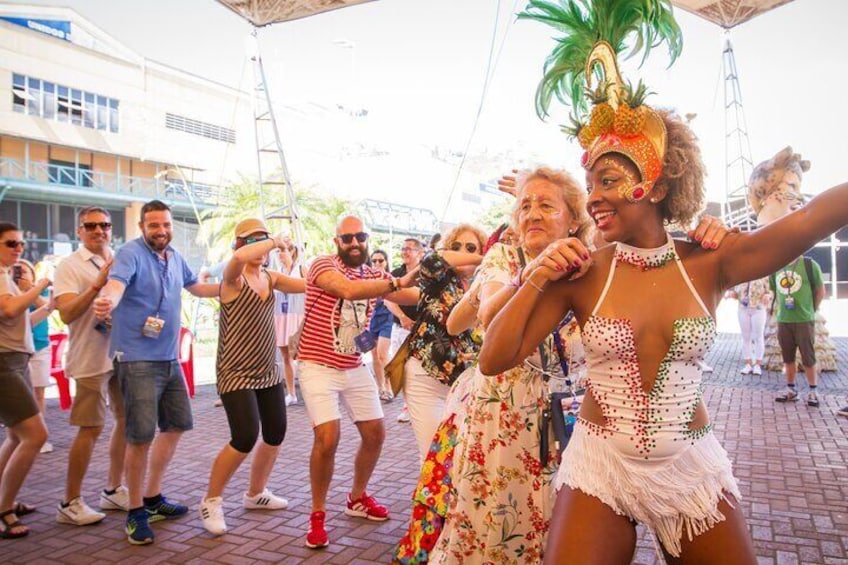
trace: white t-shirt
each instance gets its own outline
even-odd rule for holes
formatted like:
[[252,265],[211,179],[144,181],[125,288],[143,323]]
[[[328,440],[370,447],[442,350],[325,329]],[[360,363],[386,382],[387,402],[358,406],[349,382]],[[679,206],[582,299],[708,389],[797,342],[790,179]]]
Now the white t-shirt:
[[[35,352],[28,308],[26,308],[17,316],[10,318],[0,315],[0,351],[5,353],[18,352],[31,354]],[[13,280],[10,269],[0,267],[0,296],[7,295],[18,296],[22,294]]]
[[[94,315],[93,308],[89,307],[83,314],[69,325],[69,337],[66,361],[66,371],[73,378],[84,378],[102,374],[112,370],[113,366],[109,354],[109,336],[94,329],[98,322]],[[81,246],[77,251],[66,257],[59,264],[54,275],[54,295],[58,297],[67,294],[81,294],[87,291],[95,281],[105,260]],[[111,257],[111,250],[107,251]]]

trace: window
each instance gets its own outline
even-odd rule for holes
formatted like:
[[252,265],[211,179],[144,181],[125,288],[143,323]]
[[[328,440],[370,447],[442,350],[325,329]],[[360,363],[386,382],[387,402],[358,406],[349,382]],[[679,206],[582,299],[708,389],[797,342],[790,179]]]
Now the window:
[[41,81],[30,77],[27,80],[27,114],[39,116],[41,115]]
[[26,108],[25,99],[27,95],[26,92],[26,78],[18,74],[13,74],[13,86],[12,90],[13,94],[13,107],[15,112],[24,113]]
[[102,96],[98,95],[97,97],[97,126],[96,126],[98,130],[106,130],[108,127],[108,108],[106,98]]
[[42,117],[49,120],[55,120],[98,130],[119,133],[119,101],[108,97],[18,74],[13,74],[12,103],[15,112]]
[[118,116],[118,109],[119,103],[117,99],[108,99],[109,105],[109,109],[110,123],[109,128],[110,132],[117,133],[119,121]]
[[83,126],[90,128],[95,128],[96,112],[96,108],[95,101],[96,97],[94,94],[86,92],[84,97],[83,118]]
[[56,88],[54,83],[44,81],[43,84],[43,117],[47,119],[55,119],[57,107],[56,98]]
[[166,122],[165,124],[167,128],[207,138],[234,144],[236,141],[235,131],[231,129],[205,122],[170,113],[166,113]]
[[75,125],[82,125],[82,116],[83,110],[82,95],[82,91],[77,89],[72,89],[71,92],[70,108],[71,122]]
[[63,122],[69,122],[70,110],[69,88],[64,86],[57,86],[57,93],[58,105],[57,113],[58,121]]

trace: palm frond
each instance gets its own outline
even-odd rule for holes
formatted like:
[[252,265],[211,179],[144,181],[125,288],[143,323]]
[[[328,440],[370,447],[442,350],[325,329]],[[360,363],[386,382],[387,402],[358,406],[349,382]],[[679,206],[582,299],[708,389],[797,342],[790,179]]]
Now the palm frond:
[[629,48],[628,57],[642,53],[641,67],[651,50],[663,44],[667,44],[671,65],[682,51],[682,37],[679,26],[674,19],[670,0],[530,0],[524,11],[518,14],[518,19],[529,19],[547,24],[559,33],[556,45],[544,63],[544,73],[536,92],[536,111],[541,119],[547,118],[553,98],[581,112],[586,111],[586,102],[583,94],[586,85],[585,62],[597,41],[606,40],[619,55]]

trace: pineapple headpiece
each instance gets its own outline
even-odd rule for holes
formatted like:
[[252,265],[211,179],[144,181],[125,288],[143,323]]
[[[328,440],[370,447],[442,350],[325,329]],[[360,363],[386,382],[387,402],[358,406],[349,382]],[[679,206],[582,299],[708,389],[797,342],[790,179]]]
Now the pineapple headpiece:
[[[643,62],[652,48],[667,41],[672,63],[682,50],[682,40],[679,28],[673,17],[670,0],[557,0],[530,0],[526,9],[517,17],[545,22],[563,33],[557,40],[557,45],[545,62],[545,74],[537,89],[536,104],[537,114],[544,120],[554,96],[563,104],[572,106],[575,115],[585,114],[587,107],[585,96],[591,100],[592,106],[588,119],[572,118],[574,127],[563,129],[576,137],[586,151],[581,164],[589,171],[600,156],[610,153],[619,153],[631,160],[639,170],[642,182],[628,188],[623,195],[632,202],[640,200],[650,192],[661,173],[666,147],[667,133],[661,116],[643,102],[648,90],[641,82],[635,88],[624,84],[618,68],[617,55],[623,50],[629,38],[636,36],[630,56],[644,49]],[[597,79],[597,88],[592,89],[592,79]]]

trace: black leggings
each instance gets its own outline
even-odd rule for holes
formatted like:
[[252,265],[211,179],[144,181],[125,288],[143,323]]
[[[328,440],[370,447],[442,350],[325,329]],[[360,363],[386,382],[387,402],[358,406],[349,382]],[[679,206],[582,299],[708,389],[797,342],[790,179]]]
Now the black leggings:
[[287,423],[283,383],[262,389],[245,389],[226,393],[220,396],[227,415],[231,436],[230,445],[236,450],[245,454],[250,453],[257,440],[261,423],[263,441],[268,445],[277,446],[282,443],[286,433]]

